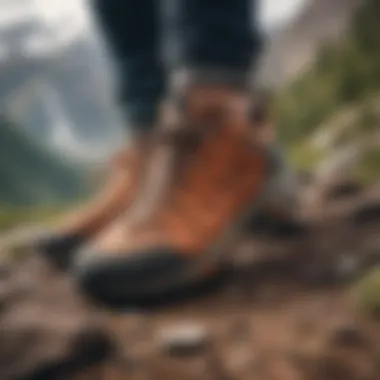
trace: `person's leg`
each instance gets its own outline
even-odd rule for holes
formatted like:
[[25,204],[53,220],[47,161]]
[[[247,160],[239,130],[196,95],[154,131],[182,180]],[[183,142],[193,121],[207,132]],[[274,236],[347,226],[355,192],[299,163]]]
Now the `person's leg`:
[[217,85],[223,84],[237,88],[247,88],[251,85],[250,80],[260,54],[263,41],[257,24],[257,0],[184,0],[179,3],[179,32],[181,40],[179,58],[177,65],[184,77],[188,77],[190,81],[213,83]]
[[159,14],[161,1],[157,0],[94,0],[95,14],[105,37],[111,53],[115,59],[118,78],[117,87],[119,103],[127,120],[127,127],[137,132],[151,131],[157,120],[158,109],[164,93],[166,84],[165,71],[161,55],[161,41],[160,18]]
[[113,158],[108,181],[97,196],[87,205],[64,219],[57,230],[36,242],[36,248],[60,267],[67,267],[78,248],[92,238],[120,214],[126,210],[134,199],[139,186],[144,164],[151,146],[151,132],[156,122],[159,105],[165,86],[165,77],[160,55],[160,33],[158,25],[159,0],[93,0],[94,12],[109,51],[116,64],[117,70],[117,98],[125,117],[125,125],[132,133],[123,150]]

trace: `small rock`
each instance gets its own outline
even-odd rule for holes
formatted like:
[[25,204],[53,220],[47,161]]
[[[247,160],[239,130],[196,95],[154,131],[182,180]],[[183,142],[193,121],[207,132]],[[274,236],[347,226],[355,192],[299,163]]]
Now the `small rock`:
[[113,354],[114,344],[109,332],[98,319],[97,315],[77,294],[66,277],[49,270],[38,259],[31,258],[20,265],[8,280],[2,281],[3,291],[3,308],[0,314],[0,380],[26,379],[30,380],[45,379],[74,379],[77,373],[95,365],[100,365]]
[[0,283],[0,312],[1,312],[7,308],[12,301],[14,299],[15,295],[14,289],[11,288],[10,284],[4,283]]
[[328,350],[322,353],[319,358],[315,361],[312,371],[307,371],[305,374],[307,379],[320,380],[318,379],[329,380],[335,380],[339,379],[344,380],[362,380],[377,379],[376,372],[376,364],[371,356],[366,352],[341,350]]
[[345,363],[340,360],[337,360],[336,358],[326,354],[317,359],[313,366],[304,374],[306,378],[314,379],[319,380],[319,379],[328,380],[333,380],[337,379],[342,380],[354,380],[351,373],[350,369]]
[[258,366],[258,359],[255,353],[252,349],[253,348],[246,345],[242,345],[230,350],[228,355],[225,356],[223,361],[225,370],[232,375],[232,378],[239,378],[243,375],[248,373],[252,374]]
[[350,280],[354,278],[359,272],[361,268],[361,261],[359,255],[347,254],[346,255],[342,255],[337,259],[335,271],[336,271],[337,280],[344,281]]
[[204,326],[196,324],[186,324],[177,326],[166,328],[159,332],[157,339],[157,344],[160,351],[163,351],[172,356],[190,356],[199,354],[205,351],[209,347],[210,339],[209,333]]
[[301,378],[298,370],[295,366],[290,360],[286,360],[285,358],[278,358],[276,361],[275,359],[273,363],[270,367],[269,373],[271,378],[276,379],[285,379],[300,380]]
[[9,279],[10,275],[11,277],[12,269],[10,264],[0,263],[0,281],[3,281]]
[[31,320],[28,325],[29,316],[13,323],[4,323],[4,330],[1,331],[2,341],[0,367],[0,378],[4,380],[17,378],[28,379],[46,379],[67,378],[84,369],[100,363],[109,357],[113,352],[113,345],[107,333],[100,328],[93,328],[85,323],[77,326],[70,326],[65,322],[49,314],[48,318],[55,320],[46,321],[41,317],[41,323]]
[[346,180],[336,184],[329,189],[328,190],[326,196],[327,199],[332,200],[336,200],[349,197],[355,196],[360,194],[363,189],[360,183],[357,182],[351,179],[352,180],[348,179]]
[[358,208],[354,213],[352,217],[352,220],[355,225],[359,226],[364,225],[375,222],[380,222],[380,204],[379,202],[375,202],[373,203],[368,203]]
[[379,245],[377,241],[375,246],[375,243],[373,246],[365,247],[362,254],[363,257],[362,262],[363,269],[367,269],[376,266],[380,264],[380,243]]
[[231,338],[232,339],[236,341],[243,341],[250,340],[252,334],[251,327],[249,319],[236,319],[232,324],[229,329],[229,334]]
[[306,313],[302,315],[296,320],[295,327],[296,333],[300,336],[304,336],[302,337],[308,336],[315,332],[316,328],[316,317],[315,315],[311,315],[311,313]]
[[275,238],[287,238],[289,239],[294,238],[301,238],[306,236],[308,232],[308,226],[299,220],[293,219],[289,219],[287,220],[279,221],[273,228],[272,232]]
[[313,285],[323,286],[332,284],[336,282],[336,272],[333,267],[334,266],[325,259],[321,253],[321,257],[316,258],[312,258],[302,266],[300,266],[298,273],[300,280],[305,282],[306,284]]
[[287,358],[292,365],[297,369],[303,372],[310,372],[310,370],[313,366],[316,359],[315,357],[315,353],[313,353],[301,350],[290,352],[289,352],[287,356]]
[[330,345],[338,347],[347,347],[345,348],[354,347],[363,347],[368,345],[368,339],[360,328],[360,327],[353,323],[342,323],[338,324],[331,329],[330,334],[329,341]]
[[297,173],[297,177],[298,183],[302,186],[307,186],[313,184],[315,178],[312,172],[306,170],[302,170]]

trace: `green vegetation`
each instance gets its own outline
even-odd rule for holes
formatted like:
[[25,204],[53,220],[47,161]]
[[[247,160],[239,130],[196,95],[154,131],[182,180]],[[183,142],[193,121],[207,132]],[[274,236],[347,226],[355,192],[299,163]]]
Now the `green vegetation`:
[[291,149],[289,149],[288,156],[290,164],[297,166],[301,170],[307,170],[315,166],[324,156],[324,151],[321,150],[308,145],[303,142],[298,143],[294,143]]
[[[322,128],[339,128],[339,114],[346,110],[353,111],[350,125],[339,133],[338,145],[354,142],[364,136],[372,136],[375,132],[380,133],[380,115],[378,98],[380,93],[380,2],[376,0],[365,0],[355,14],[346,34],[338,41],[326,42],[320,49],[314,62],[309,69],[280,91],[275,104],[274,110],[279,123],[283,141],[287,144],[291,152],[291,156],[299,166],[312,168],[319,158],[323,158],[327,153],[316,152],[311,149],[309,140],[312,135]],[[362,170],[359,175],[368,181],[368,177],[379,177],[380,173],[378,154],[372,154],[363,160],[360,166]]]
[[0,205],[13,206],[42,206],[53,205],[60,202],[66,202],[71,201],[85,193],[85,186],[82,172],[70,166],[51,153],[46,150],[33,141],[31,141],[4,117],[0,117]]
[[380,266],[373,268],[373,269],[361,279],[354,289],[355,299],[359,308],[365,312],[375,316],[380,316]]
[[54,154],[38,144],[38,143],[27,138],[19,129],[3,116],[0,115],[0,231],[14,227],[20,224],[29,224],[33,222],[50,222],[57,216],[62,214],[67,207],[86,195],[89,188],[83,168],[76,168],[63,161]]
[[380,179],[380,150],[378,147],[373,149],[366,152],[360,161],[358,166],[357,166],[355,175],[362,183],[367,184],[371,184],[374,179]]
[[0,209],[0,232],[5,230],[10,229],[19,225],[27,225],[33,223],[40,223],[44,224],[54,222],[56,218],[63,214],[66,208],[62,204],[59,208],[58,206],[44,207],[39,206],[37,207],[28,207],[6,206],[2,206]]

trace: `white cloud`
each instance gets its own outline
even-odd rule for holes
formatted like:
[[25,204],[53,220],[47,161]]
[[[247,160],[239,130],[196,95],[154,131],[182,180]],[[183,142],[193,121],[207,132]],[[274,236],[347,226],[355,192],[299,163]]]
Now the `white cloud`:
[[31,11],[29,7],[24,7],[16,2],[17,3],[3,3],[5,4],[0,3],[0,27],[8,27],[20,22],[30,17]]
[[88,24],[89,16],[85,6],[85,0],[0,0],[0,28],[8,28],[15,24],[28,20],[36,20],[51,28],[56,29],[52,32],[64,29],[68,29],[72,32],[83,29]]
[[259,5],[261,22],[265,28],[277,26],[276,25],[285,23],[295,16],[309,0],[260,0]]
[[86,9],[84,0],[34,0],[36,10],[46,22],[52,23],[61,19],[65,19],[70,21],[70,27],[80,25],[88,22],[88,15]]

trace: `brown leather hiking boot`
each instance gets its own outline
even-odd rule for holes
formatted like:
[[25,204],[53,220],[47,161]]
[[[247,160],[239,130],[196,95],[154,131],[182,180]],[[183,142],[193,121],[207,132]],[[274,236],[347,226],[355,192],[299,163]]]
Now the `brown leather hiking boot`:
[[142,168],[145,160],[145,156],[150,148],[150,143],[146,137],[144,141],[140,141],[131,147],[120,152],[111,159],[109,176],[104,186],[96,196],[86,205],[81,210],[77,210],[71,215],[67,216],[57,229],[57,231],[51,233],[46,237],[39,239],[36,243],[36,249],[50,259],[57,265],[62,268],[67,266],[76,250],[99,232],[121,213],[127,209],[132,203],[135,198],[139,183],[139,178],[143,170]]
[[192,86],[188,92],[176,124],[166,125],[158,134],[158,142],[152,154],[143,191],[134,212],[118,220],[81,253],[78,263],[79,279],[88,292],[122,296],[120,293],[141,294],[184,283],[211,271],[220,260],[217,256],[229,251],[236,231],[257,204],[270,175],[270,161],[264,149],[252,141],[252,131],[249,118],[249,98],[245,92],[214,86]]

